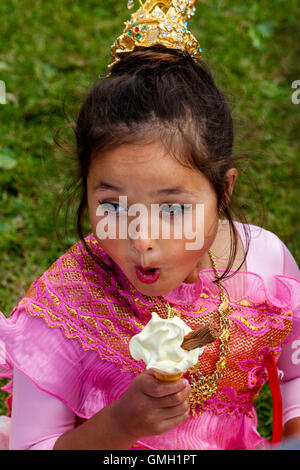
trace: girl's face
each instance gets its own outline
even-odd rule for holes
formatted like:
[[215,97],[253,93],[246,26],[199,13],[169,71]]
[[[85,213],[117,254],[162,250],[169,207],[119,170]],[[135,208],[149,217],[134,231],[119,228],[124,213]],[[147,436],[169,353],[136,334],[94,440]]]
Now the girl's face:
[[[198,272],[207,262],[207,253],[217,234],[219,218],[215,191],[206,177],[197,170],[186,168],[168,154],[160,141],[144,145],[133,144],[120,146],[99,157],[93,157],[87,181],[89,213],[93,232],[100,245],[121,269],[125,275],[138,291],[147,296],[161,296],[176,288],[182,282],[196,282]],[[203,246],[199,243],[195,243],[196,249],[187,249],[187,245],[195,242],[196,238],[186,237],[187,231],[183,228],[184,212],[183,204],[191,205],[186,214],[192,222],[191,228],[195,234],[198,210],[198,220],[202,220],[200,229],[203,234]],[[97,224],[107,222],[105,232],[115,224],[116,236],[110,231],[110,238],[103,239],[97,230]],[[137,266],[159,268],[154,277],[140,272]],[[127,214],[132,204],[141,204],[144,211]],[[109,212],[96,213],[97,208],[105,203],[110,203]],[[160,228],[158,235],[151,235],[151,226],[158,223]],[[119,226],[131,226],[131,230],[120,236]],[[158,204],[161,210],[155,215],[152,204]],[[162,235],[162,227],[170,230],[170,236]],[[175,238],[174,233],[181,228],[181,238]],[[196,204],[203,208],[203,217],[197,208]],[[120,204],[120,195],[128,202]],[[137,219],[141,222],[139,226]]]

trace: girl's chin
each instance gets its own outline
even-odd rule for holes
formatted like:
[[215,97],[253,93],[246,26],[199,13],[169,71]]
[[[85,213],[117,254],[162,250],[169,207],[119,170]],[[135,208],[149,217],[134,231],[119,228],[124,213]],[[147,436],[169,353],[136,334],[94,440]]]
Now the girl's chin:
[[136,282],[132,282],[137,291],[144,295],[151,297],[157,297],[166,295],[177,287],[178,286],[172,287],[174,286],[164,286],[157,284],[152,284],[148,285],[137,281]]

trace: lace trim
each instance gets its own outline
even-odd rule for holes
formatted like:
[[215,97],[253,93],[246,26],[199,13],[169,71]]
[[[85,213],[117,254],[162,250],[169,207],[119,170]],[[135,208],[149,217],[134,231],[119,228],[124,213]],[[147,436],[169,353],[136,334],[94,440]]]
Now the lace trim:
[[209,399],[203,403],[201,408],[196,409],[196,414],[193,416],[196,417],[203,412],[208,411],[213,411],[217,415],[227,414],[229,416],[240,416],[242,413],[253,419],[255,412],[253,405],[253,398],[250,393],[239,394],[236,390],[230,387],[219,387],[213,399]]
[[75,339],[79,341],[84,351],[97,351],[102,360],[109,360],[113,362],[118,366],[120,371],[132,372],[134,375],[138,375],[145,368],[140,362],[130,363],[130,361],[125,360],[120,356],[116,356],[116,353],[108,346],[104,342],[100,342],[84,332],[79,330],[79,326],[77,330],[61,317],[53,313],[44,307],[41,307],[32,301],[25,300],[20,302],[20,305],[24,306],[28,314],[32,317],[41,317],[47,323],[48,327],[53,328],[57,327],[61,329],[67,339]]

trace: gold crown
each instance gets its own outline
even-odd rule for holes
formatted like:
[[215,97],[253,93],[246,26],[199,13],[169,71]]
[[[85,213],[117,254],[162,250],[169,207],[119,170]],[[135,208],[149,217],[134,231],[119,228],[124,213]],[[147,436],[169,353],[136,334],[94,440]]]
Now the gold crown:
[[[150,47],[156,44],[161,44],[167,47],[189,52],[193,58],[200,58],[202,50],[197,40],[188,29],[188,20],[194,15],[196,8],[197,0],[146,0],[144,4],[139,0],[140,7],[136,12],[131,15],[131,19],[124,23],[125,27],[122,34],[118,37],[112,46],[110,52],[111,62],[108,66],[109,69],[120,60],[121,53],[133,51],[136,46]],[[128,0],[127,7],[130,9],[134,7],[134,0]]]

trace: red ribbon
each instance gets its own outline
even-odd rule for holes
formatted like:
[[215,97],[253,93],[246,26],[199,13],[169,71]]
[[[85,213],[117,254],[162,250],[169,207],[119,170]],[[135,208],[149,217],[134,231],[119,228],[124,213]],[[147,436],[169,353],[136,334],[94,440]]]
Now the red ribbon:
[[274,353],[270,352],[266,359],[266,365],[268,373],[269,383],[270,388],[272,396],[273,408],[273,425],[272,444],[279,444],[282,440],[282,399],[280,390],[278,372]]

